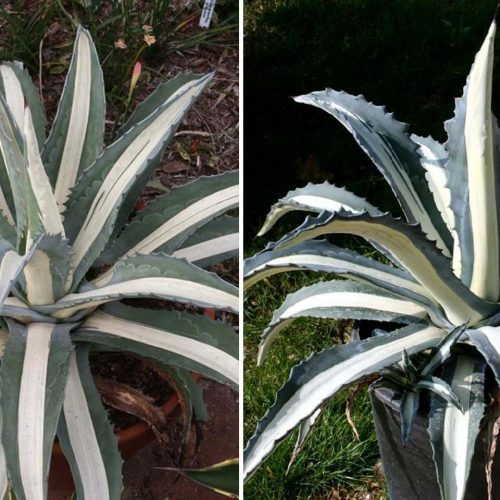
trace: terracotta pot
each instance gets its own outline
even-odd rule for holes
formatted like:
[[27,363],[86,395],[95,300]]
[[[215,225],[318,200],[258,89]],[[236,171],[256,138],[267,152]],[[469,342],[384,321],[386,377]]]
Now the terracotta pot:
[[[60,445],[56,442],[53,447],[49,477],[49,500],[67,500],[71,499],[75,488],[71,472],[70,466],[63,453]],[[118,447],[123,458],[126,459],[130,458],[134,455],[141,449],[153,441],[155,437],[153,432],[145,422],[139,422],[131,427],[117,432]],[[176,411],[179,404],[178,396],[175,392],[166,402],[162,407],[162,410],[166,416],[170,416]],[[201,376],[198,374],[191,374],[197,382]]]

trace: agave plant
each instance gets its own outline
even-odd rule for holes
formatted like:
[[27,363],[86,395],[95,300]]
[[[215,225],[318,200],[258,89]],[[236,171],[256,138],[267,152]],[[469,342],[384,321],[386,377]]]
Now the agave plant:
[[212,75],[182,74],[159,86],[133,113],[112,144],[103,148],[105,97],[102,74],[96,50],[87,30],[79,28],[60,104],[47,139],[42,105],[33,84],[19,62],[0,64],[0,298],[3,353],[0,368],[2,440],[0,459],[0,497],[10,485],[16,498],[33,500],[47,498],[47,479],[55,435],[72,468],[78,499],[119,499],[122,487],[121,460],[113,430],[94,384],[89,366],[89,353],[92,349],[125,351],[148,357],[172,368],[173,377],[189,404],[189,416],[195,405],[187,374],[192,370],[216,380],[238,386],[238,340],[231,326],[194,313],[149,309],[121,303],[120,299],[153,298],[234,312],[238,309],[238,289],[203,268],[235,251],[235,223],[219,216],[238,205],[238,172],[202,178],[156,198],[145,209],[129,217],[169,141],[191,105],[210,82]]
[[[473,65],[462,97],[456,100],[454,117],[445,123],[447,142],[442,145],[430,137],[409,136],[407,125],[395,120],[385,109],[367,102],[365,98],[329,89],[294,98],[297,102],[310,104],[328,112],[345,126],[384,176],[401,205],[406,220],[396,218],[342,188],[328,184],[310,185],[290,192],[273,206],[259,234],[264,234],[287,212],[298,210],[318,213],[307,217],[301,225],[245,262],[245,280],[247,288],[273,274],[298,270],[310,270],[335,274],[348,280],[323,281],[290,294],[263,333],[257,361],[262,362],[275,336],[298,317],[345,318],[398,322],[402,328],[322,351],[292,369],[290,378],[278,392],[276,401],[259,423],[244,452],[244,468],[247,479],[282,440],[298,427],[298,451],[326,403],[344,386],[383,372],[392,387],[396,381],[404,388],[401,409],[405,438],[418,409],[418,392],[430,389],[429,438],[433,449],[438,481],[444,499],[461,499],[465,492],[474,447],[486,406],[484,379],[485,367],[489,366],[500,383],[500,297],[499,246],[500,130],[491,110],[493,53],[496,25],[494,21]],[[339,233],[353,234],[367,240],[383,258],[375,260],[317,238]],[[416,364],[416,353],[421,353],[421,364]]]

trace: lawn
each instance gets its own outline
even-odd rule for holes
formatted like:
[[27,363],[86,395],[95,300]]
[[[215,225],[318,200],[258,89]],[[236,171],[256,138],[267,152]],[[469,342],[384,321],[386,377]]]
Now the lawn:
[[[384,498],[384,488],[378,463],[378,452],[366,389],[362,389],[351,398],[351,390],[344,391],[327,406],[317,426],[310,435],[303,450],[287,474],[286,470],[295,444],[296,432],[285,440],[245,486],[245,499],[268,499],[281,500],[298,498],[302,499],[367,498],[375,499]],[[263,416],[274,400],[276,392],[287,379],[291,367],[307,357],[311,353],[348,340],[352,323],[348,321],[334,321],[314,319],[299,319],[283,332],[275,342],[265,363],[260,367],[256,367],[256,355],[260,334],[270,320],[274,309],[279,306],[287,294],[320,279],[320,275],[295,272],[288,275],[277,275],[252,287],[245,297],[245,337],[244,420],[245,440],[250,437],[259,418]],[[346,403],[351,399],[351,417],[359,436],[358,440],[345,415]]]

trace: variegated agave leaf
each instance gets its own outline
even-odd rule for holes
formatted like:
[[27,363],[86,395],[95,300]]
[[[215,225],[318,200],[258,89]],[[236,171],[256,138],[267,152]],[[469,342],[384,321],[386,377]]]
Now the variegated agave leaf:
[[[310,104],[331,113],[353,136],[388,181],[403,210],[406,220],[396,219],[350,193],[327,184],[312,185],[290,192],[273,207],[260,233],[266,232],[280,217],[292,210],[316,212],[301,225],[245,263],[245,287],[276,274],[297,270],[333,273],[352,281],[325,281],[290,294],[263,334],[258,361],[262,361],[274,337],[297,317],[366,318],[410,324],[405,328],[319,353],[293,369],[289,380],[278,393],[276,402],[259,424],[245,451],[245,474],[249,478],[278,444],[296,427],[307,426],[327,400],[345,385],[385,369],[389,387],[404,387],[401,404],[403,441],[407,440],[418,405],[418,391],[430,390],[433,400],[429,429],[442,498],[461,500],[465,494],[471,458],[484,408],[484,365],[489,365],[500,383],[500,273],[499,269],[500,129],[491,111],[493,53],[496,24],[494,20],[477,55],[461,98],[456,100],[454,117],[444,125],[449,138],[444,145],[431,138],[408,134],[406,125],[395,120],[392,114],[360,97],[329,89],[294,98],[298,102]],[[389,261],[389,265],[335,246],[322,238],[333,238],[337,233],[361,236]],[[424,363],[416,369],[408,356],[431,348]],[[466,342],[478,349],[476,358],[461,354],[459,345]],[[437,377],[444,363],[446,367],[443,379]],[[391,366],[400,362],[405,370]]]
[[[238,206],[238,172],[206,177],[159,197],[127,224],[130,214],[169,141],[198,96],[208,87],[213,75],[183,74],[161,85],[128,119],[111,145],[103,147],[105,96],[100,61],[89,33],[80,27],[77,31],[73,54],[58,110],[47,139],[42,104],[21,63],[0,63],[0,350],[2,357],[0,368],[0,497],[10,485],[17,499],[46,499],[51,449],[56,435],[71,467],[79,500],[119,500],[122,488],[121,459],[113,431],[90,372],[89,355],[91,348],[133,352],[167,365],[185,405],[188,427],[193,417],[202,420],[207,417],[200,389],[193,385],[188,372],[194,370],[216,380],[238,387],[238,337],[230,326],[192,312],[168,312],[118,304],[121,299],[157,298],[194,306],[238,312],[238,289],[203,268],[235,254],[237,247],[237,219],[224,215]],[[92,267],[92,278],[86,274]]]

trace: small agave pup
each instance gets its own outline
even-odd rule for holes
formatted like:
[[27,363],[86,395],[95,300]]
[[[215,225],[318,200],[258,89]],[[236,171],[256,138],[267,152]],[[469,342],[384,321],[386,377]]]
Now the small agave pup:
[[[401,396],[402,438],[406,442],[418,410],[420,392],[424,390],[430,395],[429,432],[442,499],[462,499],[465,493],[476,439],[489,402],[483,382],[487,365],[500,383],[500,274],[499,270],[500,198],[500,130],[491,111],[493,53],[496,25],[494,21],[473,65],[462,97],[456,100],[454,117],[444,124],[448,139],[444,146],[432,139],[407,134],[407,126],[360,96],[329,90],[298,97],[295,101],[310,104],[328,112],[347,128],[384,176],[400,202],[406,221],[394,218],[346,190],[328,184],[310,185],[290,192],[273,206],[260,233],[264,234],[285,214],[296,209],[320,214],[307,217],[302,225],[245,262],[245,280],[247,288],[273,274],[303,269],[337,274],[349,280],[326,281],[309,286],[289,295],[262,335],[258,362],[262,362],[275,336],[298,317],[347,318],[397,322],[408,325],[394,331],[319,352],[291,370],[290,380],[279,390],[276,401],[259,423],[244,452],[245,472],[247,479],[286,436],[299,427],[295,456],[325,405],[343,387],[378,373],[384,375],[376,385],[398,386]],[[363,237],[392,263],[388,265],[316,238],[336,233],[346,233]]]
[[0,368],[2,443],[0,458],[0,495],[3,499],[9,484],[18,499],[34,500],[47,498],[47,478],[55,434],[72,468],[78,499],[120,499],[122,486],[121,459],[114,434],[90,373],[88,354],[92,348],[127,351],[155,359],[158,363],[172,367],[169,372],[184,395],[190,416],[195,405],[189,370],[208,377],[238,387],[238,340],[231,327],[198,314],[146,309],[120,303],[119,299],[149,297],[238,312],[238,289],[202,268],[237,252],[237,223],[223,213],[238,206],[238,172],[201,178],[156,199],[127,221],[145,184],[155,168],[167,144],[190,107],[212,78],[184,73],[159,86],[134,112],[113,143],[103,149],[105,98],[101,69],[90,34],[80,27],[61,101],[49,136],[45,140],[45,121],[37,92],[19,62],[0,64],[0,286],[2,355]]

